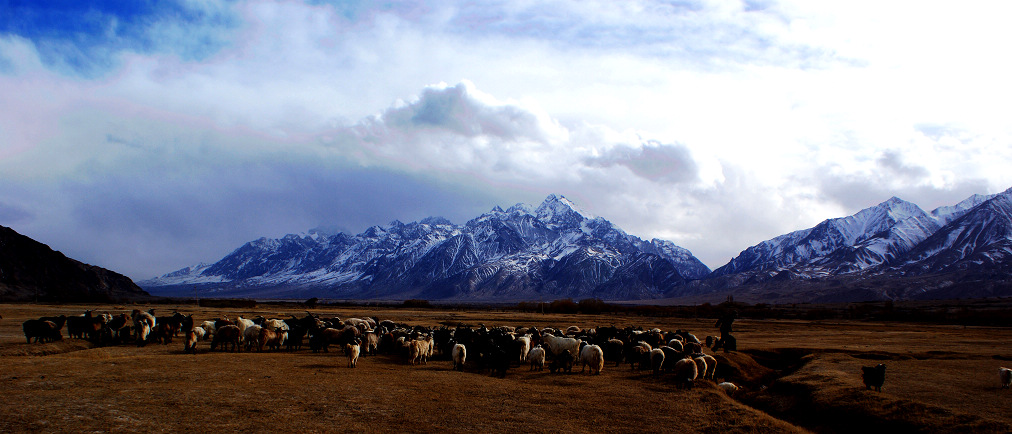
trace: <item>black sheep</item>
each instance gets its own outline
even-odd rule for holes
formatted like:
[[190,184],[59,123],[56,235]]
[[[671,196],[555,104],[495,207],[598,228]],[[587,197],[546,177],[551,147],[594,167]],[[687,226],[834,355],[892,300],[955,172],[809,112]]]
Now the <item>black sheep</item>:
[[881,391],[881,388],[884,382],[884,377],[886,368],[884,364],[879,364],[874,367],[862,367],[862,378],[867,390],[873,388],[877,391]]

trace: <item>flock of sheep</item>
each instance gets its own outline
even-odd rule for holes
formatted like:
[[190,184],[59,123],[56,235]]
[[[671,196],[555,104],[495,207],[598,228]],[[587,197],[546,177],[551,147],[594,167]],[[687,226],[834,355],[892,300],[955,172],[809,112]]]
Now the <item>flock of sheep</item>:
[[[634,370],[651,370],[653,375],[672,374],[678,388],[691,387],[697,379],[715,380],[717,359],[703,352],[701,341],[689,332],[607,327],[587,329],[572,326],[565,329],[524,327],[424,327],[366,318],[324,318],[308,313],[304,317],[276,318],[220,318],[196,324],[191,316],[178,313],[164,317],[155,317],[153,309],[146,312],[139,310],[118,315],[85,313],[77,316],[45,317],[24,321],[23,328],[27,343],[61,341],[64,327],[72,338],[87,339],[99,345],[134,343],[139,346],[154,342],[168,344],[182,332],[185,352],[195,352],[199,342],[210,341],[210,350],[234,351],[301,350],[306,341],[313,352],[328,352],[331,345],[342,347],[348,359],[348,367],[355,368],[361,354],[400,354],[411,365],[424,364],[436,355],[451,359],[453,369],[463,371],[467,360],[476,372],[488,371],[502,378],[513,364],[529,364],[531,370],[542,370],[548,361],[550,372],[571,372],[575,363],[581,365],[581,374],[589,368],[590,374],[600,374],[607,361],[620,364],[627,361]],[[862,377],[866,388],[880,391],[884,382],[885,364],[863,368]],[[998,371],[1002,389],[1012,387],[1012,369],[1001,367]],[[737,392],[739,386],[723,381],[717,386],[729,393]]]
[[[223,317],[196,323],[192,316],[176,313],[158,318],[152,311],[133,310],[130,314],[94,314],[91,310],[76,316],[46,317],[23,322],[26,341],[45,342],[62,339],[62,331],[65,327],[70,337],[90,340],[98,345],[133,344],[141,346],[151,343],[169,344],[181,333],[185,352],[195,353],[199,343],[209,341],[211,351],[250,351],[279,350],[300,351],[305,345],[315,352],[328,352],[331,346],[343,348],[351,368],[356,367],[360,355],[382,353],[400,355],[411,365],[426,364],[433,356],[451,360],[454,370],[471,369],[503,377],[512,366],[529,365],[531,370],[543,370],[546,364],[551,372],[572,372],[574,365],[581,365],[581,373],[600,374],[606,363],[629,363],[633,370],[651,370],[653,375],[672,374],[679,388],[692,386],[697,379],[714,380],[718,359],[703,352],[703,345],[693,334],[683,331],[665,332],[659,329],[646,330],[630,328],[602,327],[588,329],[572,326],[565,329],[524,327],[427,327],[366,318],[321,317],[307,312],[304,317],[274,318]],[[731,394],[739,389],[736,385],[724,381],[718,386]]]

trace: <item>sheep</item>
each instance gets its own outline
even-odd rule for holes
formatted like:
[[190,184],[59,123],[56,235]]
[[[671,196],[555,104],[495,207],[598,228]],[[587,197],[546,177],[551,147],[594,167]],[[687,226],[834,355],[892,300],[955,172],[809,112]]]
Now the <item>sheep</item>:
[[649,354],[650,362],[653,373],[654,376],[658,376],[663,365],[665,361],[665,355],[663,350],[659,348],[656,348],[651,350]]
[[186,337],[186,341],[184,341],[184,352],[193,353],[195,352],[196,345],[198,341],[203,340],[207,334],[205,329],[201,327],[194,327],[188,331]]
[[260,336],[263,329],[261,326],[254,324],[250,325],[247,325],[244,330],[240,327],[242,331],[241,335],[242,337],[240,342],[244,344],[247,351],[249,351],[255,346],[259,347]]
[[1007,368],[1003,367],[999,367],[999,376],[1001,383],[1003,389],[1008,389],[1012,383],[1012,369]]
[[172,339],[173,335],[173,325],[167,322],[159,322],[156,327],[151,330],[151,337],[157,342],[162,343],[166,345],[170,343]]
[[349,361],[348,368],[355,368],[361,351],[361,344],[359,339],[355,338],[351,343],[347,343],[344,345],[344,349]]
[[56,323],[46,320],[39,320],[31,319],[23,322],[23,330],[28,344],[31,344],[34,337],[36,343],[62,340],[62,335],[59,328]]
[[702,354],[696,354],[692,355],[692,359],[697,366],[697,378],[705,378],[705,374],[708,368],[707,361]]
[[145,321],[140,321],[135,323],[135,327],[136,343],[137,346],[142,346],[146,345],[148,338],[152,331],[152,327],[150,326],[149,322]]
[[679,353],[683,353],[685,349],[682,341],[678,339],[670,339],[667,345],[668,346],[674,349]]
[[726,393],[726,394],[731,395],[735,394],[739,390],[738,386],[730,382],[723,382],[716,385]]
[[85,334],[86,326],[92,317],[92,310],[86,310],[85,314],[67,317],[66,324],[67,331],[70,338],[83,339]]
[[604,356],[602,348],[597,345],[587,345],[580,351],[580,360],[582,365],[581,372],[582,374],[587,366],[590,365],[590,374],[595,374],[599,375],[604,365]]
[[107,323],[107,327],[113,332],[113,340],[118,343],[126,342],[125,341],[130,332],[130,328],[127,314],[123,313],[121,315],[115,316]]
[[226,344],[231,345],[233,351],[241,351],[239,340],[242,333],[236,325],[225,325],[218,328],[215,333],[211,343],[211,350],[213,351],[219,343],[221,346],[224,352]]
[[690,389],[692,388],[694,380],[698,377],[698,366],[692,358],[683,358],[675,363],[674,373],[677,387],[680,388],[686,387]]
[[521,364],[525,363],[527,355],[531,348],[531,341],[530,336],[519,336],[516,340],[520,358],[519,359]]
[[553,359],[553,361],[549,367],[551,373],[555,373],[557,371],[565,371],[566,373],[570,373],[572,368],[573,362],[573,355],[568,349],[563,351]]
[[430,348],[430,341],[419,339],[410,341],[409,346],[409,364],[413,365],[420,364],[427,364],[427,360]]
[[625,344],[622,340],[612,338],[607,341],[604,348],[606,356],[606,360],[616,362],[616,367],[620,365],[623,359],[623,355]]
[[463,371],[465,360],[466,362],[466,348],[464,344],[456,343],[453,348],[452,353],[453,369],[456,370]]
[[544,347],[553,357],[557,357],[564,351],[569,351],[571,356],[579,353],[582,340],[573,338],[562,337],[558,337],[548,334],[543,336]]
[[338,342],[343,332],[340,330],[332,328],[325,328],[314,331],[309,341],[310,347],[314,353],[322,350],[325,352],[329,352],[329,345],[334,342]]
[[666,345],[659,348],[664,354],[665,360],[670,362],[664,364],[662,368],[664,372],[669,372],[673,370],[674,366],[673,362],[681,358],[682,358],[682,353],[673,348]]
[[638,370],[642,370],[644,366],[650,366],[650,353],[652,350],[647,343],[639,342],[643,345],[636,345],[632,347],[628,356],[627,359],[630,363],[631,371]]
[[862,367],[862,378],[867,390],[874,388],[875,390],[880,392],[884,381],[884,377],[886,366],[883,364],[879,364],[874,367]]
[[374,330],[370,330],[363,335],[363,342],[365,346],[365,350],[362,355],[375,355],[378,353],[378,349],[380,340],[379,334]]
[[531,370],[542,371],[544,366],[545,360],[545,351],[539,344],[529,351],[526,357],[529,362],[531,366]]
[[[239,327],[241,333],[240,342],[244,342],[250,335],[247,335],[246,331],[249,327],[257,325],[254,322],[254,321],[238,316],[234,324]],[[256,336],[260,335],[258,331]],[[249,345],[247,342],[247,348]]]
[[287,330],[284,330],[279,327],[274,329],[270,329],[266,327],[261,327],[259,335],[256,343],[258,352],[262,352],[264,346],[267,346],[269,350],[280,350],[280,349],[287,337]]
[[142,346],[146,343],[148,336],[154,329],[156,325],[156,319],[152,313],[153,309],[147,312],[143,312],[138,309],[134,309],[131,315],[134,325],[135,338],[138,346]]
[[216,322],[217,321],[208,320],[202,322],[199,327],[203,328],[205,330],[206,334],[213,334],[217,327]]
[[289,326],[284,320],[278,319],[268,319],[263,321],[261,325],[262,327],[272,329],[270,330],[275,330],[279,329],[283,331],[287,331],[290,330]]
[[702,373],[702,377],[706,379],[713,380],[716,367],[717,363],[717,359],[712,356],[703,353],[700,357],[705,361],[706,365],[706,369],[704,373]]

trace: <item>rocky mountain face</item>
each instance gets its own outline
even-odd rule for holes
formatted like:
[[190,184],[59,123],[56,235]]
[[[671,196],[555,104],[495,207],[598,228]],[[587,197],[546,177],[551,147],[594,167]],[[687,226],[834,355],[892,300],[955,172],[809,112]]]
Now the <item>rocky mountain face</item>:
[[[996,195],[974,195],[956,205],[937,208],[930,213],[895,197],[847,217],[827,220],[814,227],[773,238],[748,248],[726,265],[715,270],[705,283],[696,283],[695,293],[722,292],[749,294],[751,299],[769,300],[791,296],[794,301],[856,301],[881,299],[944,298],[970,296],[1012,295],[1012,276],[1012,189]],[[955,287],[975,289],[954,291]]]
[[353,299],[406,298],[477,300],[528,300],[565,298],[650,299],[675,296],[686,280],[704,277],[711,271],[687,250],[662,239],[648,241],[629,235],[605,219],[586,214],[564,197],[551,195],[537,207],[519,203],[506,210],[497,207],[459,226],[436,216],[407,224],[396,221],[384,226],[375,226],[358,235],[313,233],[273,239],[262,238],[244,245],[214,264],[189,267],[140,284],[158,295],[180,295],[247,296],[266,298],[290,298],[312,296]]
[[127,277],[100,267],[85,264],[69,258],[47,246],[6,227],[0,226],[0,300],[7,301],[82,302],[98,302],[119,301],[150,297],[148,293],[143,290]]
[[413,298],[498,301],[596,297],[608,300],[679,298],[686,300],[722,300],[725,294],[757,302],[842,302],[867,300],[1012,295],[1012,189],[996,195],[973,195],[960,203],[926,212],[914,204],[895,197],[849,216],[825,220],[814,227],[785,234],[749,247],[725,265],[711,272],[687,250],[662,239],[646,241],[627,234],[605,219],[587,214],[563,197],[550,196],[537,207],[519,203],[505,210],[497,207],[459,226],[441,218],[371,227],[360,235],[315,233],[249,242],[214,264],[194,266],[141,283],[158,295],[192,295],[194,291],[211,295],[292,298],[307,296],[358,299],[381,298]]

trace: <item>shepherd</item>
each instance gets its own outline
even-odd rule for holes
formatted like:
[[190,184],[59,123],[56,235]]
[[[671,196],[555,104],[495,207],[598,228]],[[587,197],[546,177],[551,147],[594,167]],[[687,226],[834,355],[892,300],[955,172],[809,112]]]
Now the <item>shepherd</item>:
[[731,335],[732,325],[737,316],[736,310],[731,310],[722,317],[716,322],[715,327],[719,328],[721,334],[719,339],[714,344],[712,348],[715,352],[719,348],[723,347],[724,352],[736,351],[736,339]]

